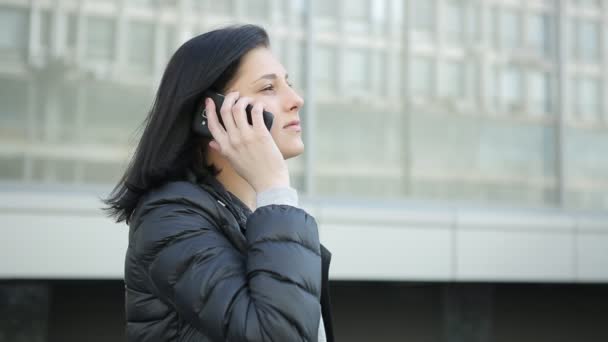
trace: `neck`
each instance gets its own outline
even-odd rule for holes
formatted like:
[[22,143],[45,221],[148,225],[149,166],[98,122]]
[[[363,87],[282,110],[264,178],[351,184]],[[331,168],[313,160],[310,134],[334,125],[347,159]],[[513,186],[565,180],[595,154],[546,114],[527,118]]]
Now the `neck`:
[[221,172],[215,177],[227,190],[233,194],[253,211],[255,210],[256,202],[256,192],[246,180],[239,175],[228,161],[227,159],[218,154],[213,151],[208,154],[209,162],[215,165]]

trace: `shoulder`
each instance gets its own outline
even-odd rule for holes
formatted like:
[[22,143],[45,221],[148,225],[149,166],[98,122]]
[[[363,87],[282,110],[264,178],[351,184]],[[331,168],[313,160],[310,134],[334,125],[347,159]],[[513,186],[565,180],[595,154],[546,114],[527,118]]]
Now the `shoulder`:
[[210,193],[197,184],[185,181],[175,181],[166,183],[159,187],[148,191],[140,200],[131,220],[131,227],[138,226],[141,222],[159,214],[164,215],[171,213],[179,213],[181,217],[185,217],[200,216],[212,221],[216,220],[219,216],[218,207],[216,200]]
[[142,262],[149,262],[164,249],[177,241],[188,239],[196,239],[202,236],[206,236],[210,243],[224,243],[216,240],[222,223],[217,202],[211,194],[197,184],[183,181],[167,183],[155,189],[151,190],[142,197],[130,221],[129,245],[132,253]]

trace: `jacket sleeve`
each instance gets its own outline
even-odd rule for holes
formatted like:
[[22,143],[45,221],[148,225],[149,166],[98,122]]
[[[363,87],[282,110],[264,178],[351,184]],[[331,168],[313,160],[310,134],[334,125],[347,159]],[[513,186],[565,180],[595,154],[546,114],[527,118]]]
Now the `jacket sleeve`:
[[301,209],[284,205],[271,205],[258,208],[248,219],[246,234],[248,245],[245,255],[238,251],[220,232],[217,226],[205,211],[195,205],[165,202],[148,210],[136,231],[136,243],[141,262],[147,271],[154,292],[177,311],[180,316],[213,341],[316,341],[321,313],[320,303],[321,285],[321,258],[317,226],[315,220]]

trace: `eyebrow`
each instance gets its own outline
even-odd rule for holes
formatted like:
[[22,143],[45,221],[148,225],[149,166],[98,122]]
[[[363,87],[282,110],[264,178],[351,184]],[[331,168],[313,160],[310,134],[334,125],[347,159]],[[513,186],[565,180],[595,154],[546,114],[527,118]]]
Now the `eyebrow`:
[[[272,73],[270,74],[266,74],[262,76],[253,82],[251,83],[255,83],[263,79],[270,80],[274,80],[277,78],[277,74]],[[288,79],[288,74],[285,74],[285,79]]]

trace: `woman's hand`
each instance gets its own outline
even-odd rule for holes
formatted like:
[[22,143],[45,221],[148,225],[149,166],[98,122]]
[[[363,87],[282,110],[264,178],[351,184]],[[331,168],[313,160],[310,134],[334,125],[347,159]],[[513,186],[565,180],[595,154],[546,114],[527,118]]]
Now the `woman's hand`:
[[[264,108],[262,102],[255,102],[250,98],[245,97],[239,98],[239,92],[232,92],[225,96],[220,112],[225,128],[219,122],[214,102],[209,99],[205,100],[209,129],[215,139],[208,145],[217,151],[229,161],[239,175],[245,179],[258,193],[274,187],[285,187],[290,185],[289,175],[287,165],[281,153],[264,123],[262,113]],[[245,109],[249,103],[254,106],[251,112],[252,120],[252,126],[248,123]]]

